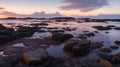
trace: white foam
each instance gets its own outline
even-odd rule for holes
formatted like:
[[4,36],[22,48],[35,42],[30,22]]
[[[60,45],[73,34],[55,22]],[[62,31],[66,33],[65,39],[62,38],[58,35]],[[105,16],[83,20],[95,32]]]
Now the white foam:
[[43,33],[35,32],[32,37],[25,38],[28,39],[37,39],[35,38],[44,39],[46,37],[52,36],[52,34],[48,32]]
[[25,47],[26,49],[26,46],[22,43],[18,43],[13,45],[15,47]]
[[0,55],[4,57],[4,56],[8,56],[4,54],[4,51],[2,51],[1,50]]

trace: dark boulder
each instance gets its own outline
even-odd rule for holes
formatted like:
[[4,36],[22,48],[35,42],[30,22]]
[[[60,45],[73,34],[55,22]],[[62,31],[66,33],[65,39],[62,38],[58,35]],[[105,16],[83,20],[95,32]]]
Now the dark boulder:
[[17,36],[19,37],[17,38],[25,37],[29,37],[33,35],[36,30],[36,28],[34,27],[21,27],[16,31],[15,31],[14,35]]
[[98,55],[100,57],[103,59],[110,61],[111,61],[112,57],[114,56],[112,55],[108,55],[107,53],[99,52]]
[[12,28],[7,28],[5,29],[0,29],[0,35],[12,35],[14,33],[14,29]]
[[0,43],[5,43],[11,41],[15,39],[13,36],[9,35],[0,35]]
[[112,51],[110,48],[100,48],[99,51],[109,53]]
[[85,60],[84,64],[80,67],[112,67],[112,65],[109,61],[100,59],[88,59],[86,60]]
[[115,44],[120,45],[120,41],[116,40],[118,41],[115,41]]
[[113,45],[111,45],[110,48],[113,49],[118,49],[120,47]]
[[100,31],[105,30],[111,30],[112,28],[111,27],[107,27],[99,26],[94,26],[92,27],[98,30],[102,30]]
[[83,34],[86,35],[88,37],[94,37],[95,35],[95,34],[91,32],[89,33]]
[[118,56],[119,53],[114,55],[110,55],[105,53],[99,53],[98,55],[103,59],[108,61],[112,63],[120,63],[120,56]]
[[90,44],[90,48],[95,49],[100,48],[104,45],[102,43],[98,42],[93,42]]
[[86,40],[82,40],[84,41],[78,41],[80,42],[75,41],[67,43],[65,45],[63,49],[64,51],[73,57],[78,57],[86,55],[89,53],[90,49],[89,47],[90,41]]
[[61,41],[62,42],[68,39],[73,38],[73,35],[69,34],[59,33],[52,33],[52,39],[57,41]]
[[23,60],[26,64],[31,65],[39,65],[43,67],[47,66],[50,62],[50,57],[47,52],[46,49],[40,48],[36,48],[38,49],[31,49],[23,53],[22,58],[23,56]]
[[8,28],[4,26],[1,24],[0,25],[0,43],[5,43],[11,41],[15,39],[15,36],[13,36],[14,32],[14,29],[12,28]]
[[34,24],[31,24],[31,25],[36,27],[41,26],[48,26],[48,24],[46,23],[38,23]]
[[118,56],[116,56],[114,55],[111,60],[112,63],[120,63],[120,57]]
[[12,67],[12,65],[8,62],[6,61],[4,57],[0,55],[0,67]]
[[120,30],[120,27],[116,27],[113,29],[117,30]]

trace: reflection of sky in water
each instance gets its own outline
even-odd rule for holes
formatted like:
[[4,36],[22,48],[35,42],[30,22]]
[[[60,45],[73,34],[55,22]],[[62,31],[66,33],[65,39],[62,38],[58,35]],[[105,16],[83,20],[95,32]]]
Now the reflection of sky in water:
[[[61,29],[65,27],[77,28],[76,27],[78,28],[74,31],[66,31],[66,33],[70,33],[74,35],[74,36],[78,36],[78,35],[83,33],[83,31],[88,31],[90,32],[99,31],[93,28],[91,27],[94,26],[98,26],[103,25],[101,26],[114,25],[120,27],[120,22],[110,22],[106,23],[94,22],[90,22],[86,23],[88,22],[83,23],[71,22],[55,22],[51,23],[47,23],[50,25],[45,27],[59,27],[57,28]],[[120,33],[119,35],[120,31],[118,30],[111,29],[113,30],[104,31],[100,31],[98,32],[100,33],[96,33],[95,32],[96,36],[88,38],[89,39],[92,41],[97,41],[101,42],[104,41],[104,46],[102,47],[109,47],[111,45],[115,45],[114,42],[116,40],[120,40]],[[0,23],[4,24],[4,25],[9,27],[22,26],[29,26],[29,24],[34,23],[39,23],[41,22],[36,22],[35,21],[36,20],[25,20],[27,21],[19,20],[0,20]],[[61,51],[64,45],[64,44],[56,46],[51,46],[48,48],[47,49],[51,56],[52,55],[58,57],[63,57],[67,54],[64,53],[64,51]],[[30,38],[39,38],[41,36],[45,37],[44,36],[44,35],[47,36],[48,32],[46,34],[44,33],[40,34],[42,33],[38,34],[34,34],[33,37]],[[120,49],[116,50],[113,50],[111,54],[114,54],[120,51]],[[67,23],[67,25],[65,24],[64,26],[64,23]],[[110,33],[105,33],[108,32]],[[89,54],[92,55],[94,54]],[[31,21],[33,21],[35,22],[33,22]],[[15,23],[17,24],[14,24]]]

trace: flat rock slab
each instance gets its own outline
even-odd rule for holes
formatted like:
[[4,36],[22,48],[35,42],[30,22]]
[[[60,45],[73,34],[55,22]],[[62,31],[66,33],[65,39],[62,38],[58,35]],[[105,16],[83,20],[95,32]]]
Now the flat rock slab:
[[33,65],[46,65],[46,64],[49,60],[49,56],[46,50],[47,49],[40,48],[36,48],[38,49],[31,49],[23,53],[23,60],[26,64]]

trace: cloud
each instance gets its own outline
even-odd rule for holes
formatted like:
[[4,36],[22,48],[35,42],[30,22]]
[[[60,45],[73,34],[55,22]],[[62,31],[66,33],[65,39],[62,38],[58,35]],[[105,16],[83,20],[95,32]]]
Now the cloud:
[[108,0],[64,0],[64,3],[68,3],[68,5],[64,5],[60,7],[60,9],[65,10],[73,10],[78,9],[83,12],[87,12],[90,11],[101,8],[101,7],[109,5],[108,2]]
[[0,15],[4,15],[8,17],[23,17],[21,18],[28,17],[39,18],[43,18],[56,17],[62,17],[63,15],[62,16],[59,12],[47,14],[43,11],[44,12],[36,12],[32,14],[27,15],[14,13],[12,12],[6,11],[2,11],[4,12],[0,13]]
[[0,10],[5,8],[0,7]]

